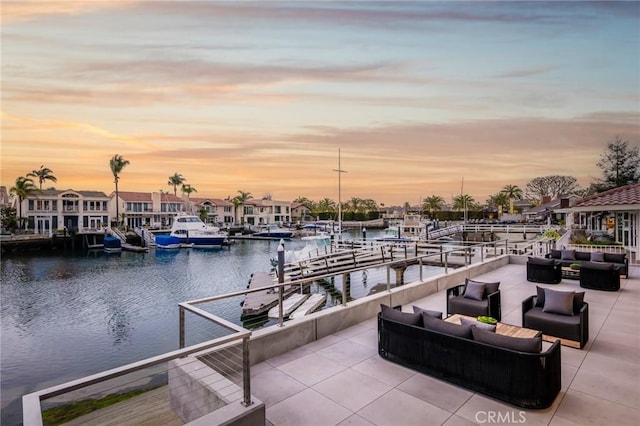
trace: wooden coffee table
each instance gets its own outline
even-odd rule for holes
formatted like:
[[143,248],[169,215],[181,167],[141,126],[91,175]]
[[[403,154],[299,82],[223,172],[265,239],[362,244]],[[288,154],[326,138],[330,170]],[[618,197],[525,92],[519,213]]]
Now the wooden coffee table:
[[580,269],[574,269],[570,267],[561,267],[561,272],[562,278],[579,280],[580,278]]
[[[496,333],[499,334],[514,337],[525,338],[529,338],[536,337],[541,335],[540,331],[536,330],[498,322],[496,328]],[[460,319],[465,318],[474,321],[476,320],[476,318],[468,316],[458,314],[454,314],[446,318],[445,321],[457,324],[461,324]]]

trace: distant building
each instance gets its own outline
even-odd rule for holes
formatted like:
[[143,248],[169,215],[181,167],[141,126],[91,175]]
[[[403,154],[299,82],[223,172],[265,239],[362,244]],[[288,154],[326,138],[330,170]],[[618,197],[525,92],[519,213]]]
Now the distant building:
[[252,199],[247,200],[244,205],[242,211],[242,215],[244,223],[251,225],[276,224],[280,224],[291,221],[291,203],[288,201],[279,201],[267,199]]
[[214,198],[201,198],[193,197],[188,199],[191,204],[191,212],[198,215],[202,208],[207,212],[207,216],[206,223],[211,223],[220,225],[225,224],[233,224],[235,220],[234,215],[234,206],[232,202],[226,200]]
[[623,245],[630,254],[630,263],[638,263],[640,240],[640,183],[610,189],[610,190],[584,198],[572,205],[561,208],[559,212],[567,214],[567,226],[592,232],[596,231],[608,233],[618,243]]
[[303,203],[291,203],[291,220],[294,222],[303,222],[315,220],[314,219],[311,214],[311,210],[309,206]]
[[119,203],[118,213],[122,216],[116,220],[131,228],[140,227],[168,227],[172,225],[173,218],[176,214],[185,210],[184,201],[180,198],[172,194],[161,192],[137,192],[119,191],[117,201],[115,191],[110,195],[109,216],[114,219],[116,215],[116,203]]
[[55,230],[65,228],[69,231],[80,232],[95,230],[100,230],[109,223],[109,197],[101,191],[76,191],[72,189],[64,190],[47,189],[40,192],[34,192],[22,200],[22,216],[27,218],[27,229],[31,229],[36,233],[52,235]]
[[0,186],[0,207],[3,207],[10,206],[10,201],[6,186]]
[[526,222],[558,223],[562,221],[566,221],[566,211],[560,210],[573,205],[581,199],[575,195],[570,195],[552,200],[547,196],[543,197],[542,202],[540,205],[533,207],[523,213]]

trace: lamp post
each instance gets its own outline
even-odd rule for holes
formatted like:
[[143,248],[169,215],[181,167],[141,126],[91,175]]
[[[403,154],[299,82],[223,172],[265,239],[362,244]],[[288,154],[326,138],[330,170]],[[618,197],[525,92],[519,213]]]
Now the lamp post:
[[341,196],[341,175],[342,173],[346,173],[346,171],[341,169],[341,163],[340,148],[338,151],[338,169],[334,169],[332,170],[338,173],[338,217],[339,231],[341,234],[342,230],[342,219]]

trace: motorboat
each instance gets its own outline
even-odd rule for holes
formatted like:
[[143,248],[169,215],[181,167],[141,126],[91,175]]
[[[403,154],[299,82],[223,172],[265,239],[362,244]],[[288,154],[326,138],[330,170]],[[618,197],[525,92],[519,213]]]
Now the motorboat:
[[197,215],[182,214],[174,217],[173,224],[171,229],[170,236],[177,238],[182,246],[197,248],[217,248],[222,246],[227,240],[227,234],[220,232],[219,228],[205,224]]
[[276,239],[290,239],[293,235],[293,231],[283,228],[279,227],[278,225],[273,224],[261,226],[257,232],[253,233],[254,238],[255,237],[269,238]]
[[311,223],[305,224],[302,228],[303,233],[308,234],[325,233],[330,234],[328,233],[340,234],[341,230],[339,224],[334,221],[319,221]]
[[331,251],[332,240],[330,235],[323,233],[320,234],[302,237],[300,240],[305,242],[305,246],[297,250],[289,250],[285,252],[285,263],[289,263],[296,262],[312,258],[316,256],[327,254]]
[[166,250],[177,249],[181,248],[181,241],[178,237],[170,235],[155,235],[155,244],[157,248]]
[[104,247],[104,251],[108,253],[119,252],[123,251],[122,250],[122,244],[120,239],[112,236],[106,235],[104,238],[103,243]]

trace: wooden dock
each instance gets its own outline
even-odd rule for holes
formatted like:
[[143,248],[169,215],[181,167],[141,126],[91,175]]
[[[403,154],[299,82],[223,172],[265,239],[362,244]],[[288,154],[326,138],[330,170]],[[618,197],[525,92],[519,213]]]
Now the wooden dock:
[[[279,299],[279,294],[278,290],[272,288],[250,293],[246,295],[242,306],[243,311],[243,315],[259,315],[268,312],[272,307],[277,306]],[[278,283],[271,274],[264,272],[254,272],[249,282],[249,289],[256,289],[271,286]],[[296,290],[291,286],[285,286],[284,293],[285,296]]]

